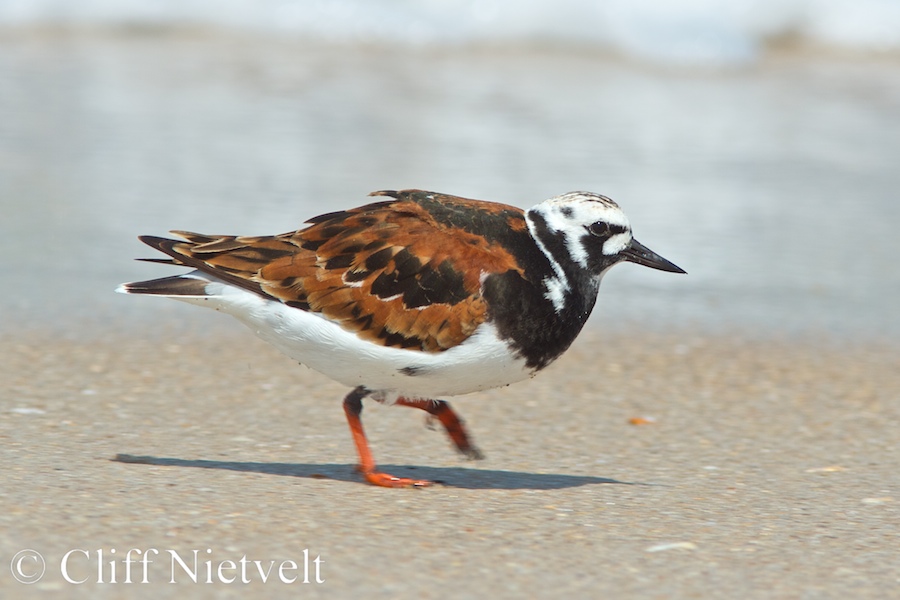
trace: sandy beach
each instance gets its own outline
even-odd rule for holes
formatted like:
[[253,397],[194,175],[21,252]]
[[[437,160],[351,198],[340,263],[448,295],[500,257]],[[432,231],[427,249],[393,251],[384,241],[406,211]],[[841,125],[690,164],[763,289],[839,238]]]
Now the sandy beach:
[[[0,28],[0,459],[0,598],[158,598],[162,597],[762,599],[891,598],[900,590],[900,345],[898,241],[900,170],[900,62],[896,57],[767,50],[756,61],[716,67],[660,66],[594,48],[523,41],[413,45],[348,41],[342,20],[333,40],[285,34],[280,31],[195,29],[128,20],[122,27]],[[366,403],[363,419],[377,460],[389,473],[441,481],[429,489],[391,490],[368,487],[354,471],[356,456],[340,402],[348,390],[276,353],[234,321],[173,302],[128,298],[112,293],[118,283],[175,274],[171,267],[131,261],[155,254],[135,237],[175,229],[254,235],[291,231],[316,214],[361,205],[371,190],[416,187],[523,206],[578,188],[606,194],[622,204],[640,240],[690,273],[676,277],[632,266],[616,267],[604,280],[597,308],[584,334],[561,360],[530,382],[452,400],[486,459],[466,462],[420,412]]]
[[[900,353],[896,347],[836,341],[747,340],[737,336],[586,333],[561,360],[532,381],[454,401],[487,459],[471,463],[454,454],[443,431],[429,430],[419,412],[368,404],[363,415],[377,459],[396,474],[430,478],[443,482],[429,489],[389,490],[366,486],[353,471],[354,451],[339,403],[346,389],[278,354],[244,331],[207,333],[149,330],[63,341],[43,333],[23,333],[0,341],[4,404],[0,417],[0,451],[5,474],[0,503],[0,595],[22,597],[49,593],[69,597],[271,596],[405,598],[477,597],[489,589],[495,597],[603,597],[880,598],[900,584],[896,562],[900,463],[894,426],[900,416]],[[37,559],[12,560],[22,549],[40,552],[46,568],[41,580],[26,586],[15,579],[35,574]],[[191,574],[173,556],[192,568],[196,549],[199,573]],[[125,583],[128,550],[131,582]]]

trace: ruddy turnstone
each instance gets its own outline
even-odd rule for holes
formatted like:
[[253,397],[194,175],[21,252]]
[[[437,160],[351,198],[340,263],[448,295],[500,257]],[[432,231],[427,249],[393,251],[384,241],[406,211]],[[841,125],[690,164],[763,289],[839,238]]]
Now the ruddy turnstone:
[[139,238],[171,258],[144,260],[194,268],[186,274],[119,286],[122,293],[166,296],[231,314],[288,356],[352,388],[342,403],[360,459],[359,470],[368,482],[385,487],[427,486],[429,481],[395,477],[377,470],[360,419],[363,398],[422,409],[441,421],[458,450],[472,458],[481,458],[462,422],[447,402],[435,398],[469,393],[528,379],[559,357],[578,335],[594,306],[601,279],[610,267],[624,260],[675,274],[684,271],[633,239],[629,221],[617,204],[605,196],[587,192],[573,192],[541,202],[527,211],[511,206],[418,190],[373,192],[384,199],[358,208],[314,216],[301,230],[273,236],[250,237],[173,232],[185,241],[149,236]]

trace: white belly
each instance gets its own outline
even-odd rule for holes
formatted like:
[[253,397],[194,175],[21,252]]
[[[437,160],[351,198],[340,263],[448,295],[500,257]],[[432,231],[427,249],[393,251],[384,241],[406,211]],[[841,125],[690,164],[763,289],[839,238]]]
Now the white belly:
[[458,346],[442,352],[432,353],[388,347],[366,341],[317,314],[293,308],[226,284],[212,283],[207,286],[208,297],[172,297],[225,312],[243,322],[259,336],[293,359],[349,387],[365,386],[386,402],[393,402],[397,395],[418,398],[431,398],[458,395],[505,385],[526,379],[533,375],[533,371],[525,366],[525,359],[514,357],[491,324],[482,324],[471,337]]

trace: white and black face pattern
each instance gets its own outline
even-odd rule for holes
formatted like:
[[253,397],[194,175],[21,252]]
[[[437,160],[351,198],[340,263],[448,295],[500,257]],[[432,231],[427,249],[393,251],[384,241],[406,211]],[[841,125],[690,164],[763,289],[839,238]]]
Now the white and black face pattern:
[[543,246],[543,250],[561,266],[570,260],[580,267],[598,275],[620,260],[619,254],[631,246],[632,236],[629,220],[616,203],[605,196],[588,192],[571,192],[540,203],[528,212],[528,219],[532,234]]
[[544,279],[545,297],[552,302],[558,313],[565,307],[566,297],[572,290],[577,281],[594,280],[593,286],[599,285],[599,279],[607,269],[623,259],[623,255],[632,245],[631,227],[627,217],[615,202],[604,196],[589,192],[571,192],[540,203],[527,212],[526,219],[532,237],[550,262],[553,274]]

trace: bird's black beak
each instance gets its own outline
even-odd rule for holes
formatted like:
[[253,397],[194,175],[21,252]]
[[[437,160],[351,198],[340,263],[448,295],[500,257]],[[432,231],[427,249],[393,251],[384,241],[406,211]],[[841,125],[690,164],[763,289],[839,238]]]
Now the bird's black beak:
[[687,272],[654,252],[636,240],[632,239],[630,246],[621,253],[625,260],[648,267],[664,271],[683,274]]

